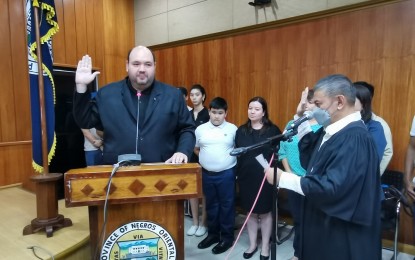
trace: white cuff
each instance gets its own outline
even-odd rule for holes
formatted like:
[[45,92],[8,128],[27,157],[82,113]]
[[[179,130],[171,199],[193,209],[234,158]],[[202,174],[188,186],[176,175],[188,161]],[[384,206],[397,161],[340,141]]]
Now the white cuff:
[[304,194],[301,187],[301,177],[297,175],[287,172],[285,172],[283,171],[280,177],[279,183],[278,187],[283,188],[291,190],[296,192],[304,196]]

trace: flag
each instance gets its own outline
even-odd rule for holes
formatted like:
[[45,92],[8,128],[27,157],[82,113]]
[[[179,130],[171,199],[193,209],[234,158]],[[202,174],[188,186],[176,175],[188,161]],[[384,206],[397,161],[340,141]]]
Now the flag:
[[[44,163],[49,163],[54,155],[56,143],[54,106],[55,102],[55,95],[54,82],[52,74],[53,68],[52,37],[59,29],[53,0],[46,0],[42,1],[34,0],[26,0],[27,35],[28,39],[28,61],[30,84],[31,118],[32,122],[32,148],[33,158],[32,165],[36,172],[42,173]],[[48,162],[43,162],[42,155],[42,136],[39,92],[37,51],[36,36],[34,14],[34,6],[38,7],[38,11],[41,48],[44,86],[44,96],[46,119],[46,130],[47,140]]]

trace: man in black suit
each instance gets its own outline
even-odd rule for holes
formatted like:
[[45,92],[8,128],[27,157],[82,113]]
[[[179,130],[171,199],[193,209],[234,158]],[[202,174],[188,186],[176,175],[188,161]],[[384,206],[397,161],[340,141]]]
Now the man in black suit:
[[91,73],[92,65],[91,59],[87,54],[79,61],[76,74],[76,92],[74,96],[74,117],[79,127],[88,129],[94,127],[104,132],[104,143],[103,160],[104,164],[111,164],[116,163],[120,154],[141,154],[143,162],[187,163],[195,145],[194,123],[183,99],[181,92],[176,88],[155,80],[155,74],[156,64],[154,55],[149,49],[143,46],[137,46],[130,51],[126,63],[127,77],[120,81],[108,84],[99,90],[95,100],[90,100],[90,95],[87,90],[87,86],[100,72]]

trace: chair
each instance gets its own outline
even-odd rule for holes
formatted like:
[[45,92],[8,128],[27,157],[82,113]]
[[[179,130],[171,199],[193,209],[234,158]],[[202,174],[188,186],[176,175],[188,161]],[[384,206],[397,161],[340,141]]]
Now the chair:
[[382,176],[381,179],[382,188],[385,196],[385,198],[382,202],[381,213],[381,223],[383,232],[387,231],[391,231],[394,233],[393,248],[387,247],[382,248],[393,251],[393,255],[391,259],[396,260],[398,252],[397,246],[398,246],[399,225],[400,219],[400,211],[401,203],[407,203],[405,198],[403,194],[404,190],[403,183],[404,174],[402,172],[390,170],[386,170]]

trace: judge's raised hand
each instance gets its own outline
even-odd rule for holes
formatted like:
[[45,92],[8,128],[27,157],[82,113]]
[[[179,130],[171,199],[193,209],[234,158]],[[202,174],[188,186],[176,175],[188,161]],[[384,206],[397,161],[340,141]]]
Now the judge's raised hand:
[[92,72],[92,63],[91,58],[88,54],[82,57],[82,58],[78,63],[77,69],[76,71],[75,80],[77,92],[81,93],[85,93],[87,88],[87,85],[93,81],[97,75],[101,73],[97,71],[93,73]]
[[308,102],[307,100],[308,92],[309,90],[307,86],[302,92],[300,101],[297,107],[297,111],[296,112],[299,117],[303,116],[304,113],[306,109],[306,103]]

